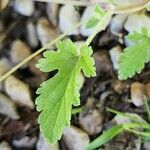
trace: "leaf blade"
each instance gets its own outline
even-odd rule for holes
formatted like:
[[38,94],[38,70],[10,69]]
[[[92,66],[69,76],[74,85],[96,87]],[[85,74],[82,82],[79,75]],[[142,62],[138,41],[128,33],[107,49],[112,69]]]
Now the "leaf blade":
[[123,126],[121,125],[117,125],[113,127],[104,132],[104,133],[97,138],[84,149],[87,150],[92,150],[97,148],[101,146],[110,140],[118,134],[123,131]]
[[132,46],[125,48],[123,53],[120,55],[119,62],[119,68],[118,75],[120,80],[124,80],[128,78],[131,78],[136,73],[140,73],[143,68],[145,63],[148,62],[148,50],[150,47],[150,40],[147,29],[142,29],[141,33],[134,32],[134,33],[128,35],[129,39],[135,42],[136,42],[136,44]]
[[[78,84],[78,77],[80,73],[81,69],[86,71],[88,72],[88,76],[92,76],[95,74],[94,71],[94,62],[92,57],[91,59],[92,49],[88,47],[84,47],[84,50],[86,50],[85,54],[82,53],[82,47],[79,51],[77,48],[72,42],[71,40],[64,40],[64,41],[57,43],[58,52],[50,51],[44,53],[44,58],[42,58],[39,62],[37,66],[43,71],[47,72],[50,71],[57,69],[59,71],[58,72],[53,78],[49,79],[43,83],[41,85],[37,91],[38,96],[36,100],[36,105],[37,111],[41,112],[39,116],[38,123],[40,124],[40,128],[43,133],[44,133],[44,137],[52,144],[53,144],[58,140],[59,140],[62,134],[64,128],[70,125],[71,113],[72,105],[76,106],[80,104],[79,96],[80,98],[79,90],[80,86]],[[87,60],[88,66],[90,68],[86,68],[83,59]]]

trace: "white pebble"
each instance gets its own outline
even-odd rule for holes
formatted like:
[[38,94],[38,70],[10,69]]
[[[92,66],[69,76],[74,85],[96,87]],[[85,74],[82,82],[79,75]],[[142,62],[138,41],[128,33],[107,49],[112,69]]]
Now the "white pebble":
[[122,48],[119,46],[115,46],[117,47],[112,48],[109,52],[111,59],[111,60],[113,64],[114,69],[117,70],[118,70],[119,57],[122,51]]
[[[93,13],[94,7],[89,7],[85,8],[85,9],[83,13],[81,18],[81,22],[85,23],[86,22],[91,18]],[[89,36],[94,32],[94,28],[87,29],[85,26],[86,25],[82,25],[80,29],[81,34],[84,36]]]
[[63,139],[65,143],[70,150],[82,150],[89,144],[90,140],[87,134],[87,133],[80,129],[72,126],[71,126],[67,128],[66,128],[63,133]]
[[36,48],[38,45],[37,33],[36,32],[35,26],[32,22],[28,22],[27,27],[27,35],[28,43],[29,43],[31,47]]
[[[75,7],[71,5],[65,5],[61,7],[59,14],[59,26],[60,30],[64,33],[70,31],[68,30],[72,30],[80,21],[80,18],[79,13],[80,12],[76,11]],[[72,32],[68,33],[71,35],[78,35],[79,33],[79,28],[74,29]]]
[[132,33],[134,31],[141,31],[141,28],[144,27],[149,29],[150,25],[150,17],[145,14],[146,13],[140,12],[139,13],[135,13],[130,15],[124,25],[124,28],[130,33]]
[[123,28],[123,26],[127,18],[127,15],[125,14],[121,15],[117,15],[113,17],[110,23],[110,27],[111,33],[113,33],[115,35],[119,35],[121,32]]
[[39,138],[36,146],[37,150],[59,150],[59,146],[58,143],[57,143],[53,145],[51,145],[47,142],[42,133],[40,133],[39,136]]
[[33,13],[35,9],[34,2],[33,0],[15,0],[14,8],[16,11],[17,12],[25,16],[31,16]]

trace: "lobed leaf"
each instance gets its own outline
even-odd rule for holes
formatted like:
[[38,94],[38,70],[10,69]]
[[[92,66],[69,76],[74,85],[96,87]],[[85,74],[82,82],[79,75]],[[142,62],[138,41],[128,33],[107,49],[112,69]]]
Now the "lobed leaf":
[[128,35],[128,38],[133,41],[136,42],[133,46],[128,47],[124,49],[124,52],[120,55],[119,62],[119,69],[118,73],[119,75],[119,79],[126,79],[133,76],[136,73],[140,73],[142,69],[143,69],[146,62],[148,62],[148,60],[149,56],[148,51],[150,48],[150,40],[149,33],[148,29],[143,28],[141,32],[135,32],[131,34]]
[[58,69],[58,73],[52,78],[44,82],[37,91],[38,96],[36,100],[37,110],[41,112],[39,116],[38,123],[39,121],[41,131],[43,132],[46,139],[52,144],[59,140],[65,127],[69,126],[71,117],[71,113],[72,105],[76,106],[80,104],[79,96],[80,97],[79,91],[78,78],[79,74],[80,76],[80,71],[83,70],[83,73],[88,77],[97,75],[95,73],[94,61],[91,56],[92,52],[92,48],[85,45],[78,50],[76,46],[72,42],[71,40],[65,40],[56,44],[58,51],[47,51],[43,54],[44,58],[40,59],[37,65],[42,71],[47,72]]

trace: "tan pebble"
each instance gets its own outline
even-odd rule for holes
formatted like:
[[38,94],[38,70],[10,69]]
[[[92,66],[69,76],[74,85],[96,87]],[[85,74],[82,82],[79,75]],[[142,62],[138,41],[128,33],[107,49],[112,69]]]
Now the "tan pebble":
[[[27,44],[20,40],[16,40],[12,43],[12,47],[10,53],[11,59],[14,64],[15,65],[19,63],[25,59],[26,58],[30,56],[31,54],[31,49],[26,45]],[[28,66],[27,65],[27,64],[23,66],[24,67]]]
[[10,98],[5,95],[1,93],[0,94],[0,113],[1,113],[8,116],[13,119],[19,119],[20,117],[17,111],[17,109],[15,104]]
[[0,150],[12,150],[12,149],[8,143],[4,141],[3,140],[0,144]]
[[93,109],[86,111],[86,110],[80,113],[79,118],[79,123],[82,129],[88,133],[90,135],[95,135],[101,132],[103,126],[102,122],[103,118],[102,115],[98,112],[99,111],[95,109],[91,110]]
[[[57,32],[55,28],[51,26],[49,22],[46,18],[43,17],[39,19],[38,22],[37,27],[37,31],[38,37],[43,47],[44,46],[46,45],[44,44],[48,44],[48,43],[56,38],[58,33]],[[55,46],[50,46],[50,48],[52,48]]]
[[124,85],[123,81],[118,80],[114,80],[112,84],[113,85],[111,85],[115,92],[119,93],[123,93],[122,92],[125,87],[125,83]]
[[150,83],[147,83],[146,86],[146,90],[147,96],[149,96],[150,98]]
[[1,0],[0,3],[0,11],[4,10],[7,6],[9,2],[9,0]]
[[58,18],[56,17],[58,17],[59,5],[55,3],[48,3],[47,6],[47,14],[49,19],[53,25],[53,26],[57,26],[58,22]]
[[36,48],[38,46],[39,42],[37,36],[35,25],[31,22],[28,22],[27,25],[27,34],[28,42],[31,47]]
[[135,82],[131,84],[131,99],[134,105],[138,107],[143,105],[144,103],[145,88],[144,84],[137,82]]
[[9,76],[5,81],[5,90],[8,95],[9,96],[10,96],[12,100],[13,100],[17,103],[22,105],[27,106],[32,109],[34,108],[34,106],[31,96],[31,92],[29,86],[25,83],[13,76]]
[[76,127],[72,126],[68,127],[64,130],[63,135],[63,139],[65,143],[70,150],[82,150],[89,144],[90,140],[88,134],[82,130]]

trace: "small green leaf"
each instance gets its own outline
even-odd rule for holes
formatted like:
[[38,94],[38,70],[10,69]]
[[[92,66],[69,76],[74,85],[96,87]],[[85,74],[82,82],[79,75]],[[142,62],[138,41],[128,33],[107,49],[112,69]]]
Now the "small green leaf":
[[117,125],[111,128],[106,131],[101,135],[89,144],[85,149],[86,150],[92,150],[97,148],[101,146],[110,140],[118,134],[123,131],[123,126],[121,125]]
[[125,48],[123,53],[120,55],[119,62],[119,69],[118,73],[119,75],[119,79],[126,79],[130,77],[131,78],[136,73],[140,73],[143,68],[145,63],[148,62],[148,56],[149,58],[148,51],[150,48],[150,43],[149,30],[144,28],[143,28],[141,32],[133,32],[133,33],[128,35],[128,38],[136,43],[132,46]]
[[98,5],[97,4],[94,8],[94,11],[92,16],[87,22],[85,26],[87,28],[93,28],[97,26],[97,25],[101,20],[101,18],[108,12],[106,12]]
[[41,112],[39,116],[38,123],[39,121],[41,131],[44,133],[44,137],[52,144],[59,140],[65,127],[70,126],[71,113],[72,105],[76,106],[80,104],[79,96],[80,98],[79,89],[78,77],[80,74],[81,70],[83,70],[83,73],[88,77],[96,75],[95,71],[94,62],[93,58],[91,57],[92,51],[91,47],[84,45],[79,49],[73,44],[71,40],[65,40],[56,44],[58,51],[47,51],[42,55],[45,57],[40,59],[38,65],[36,66],[45,72],[49,72],[57,69],[58,73],[52,78],[42,83],[41,87],[37,91],[38,96],[36,100],[37,110]]
[[98,24],[99,20],[94,18],[90,18],[92,19],[88,20],[87,24],[86,22],[86,27],[87,29],[90,28],[94,27]]
[[146,7],[147,11],[150,11],[150,5],[149,3]]

